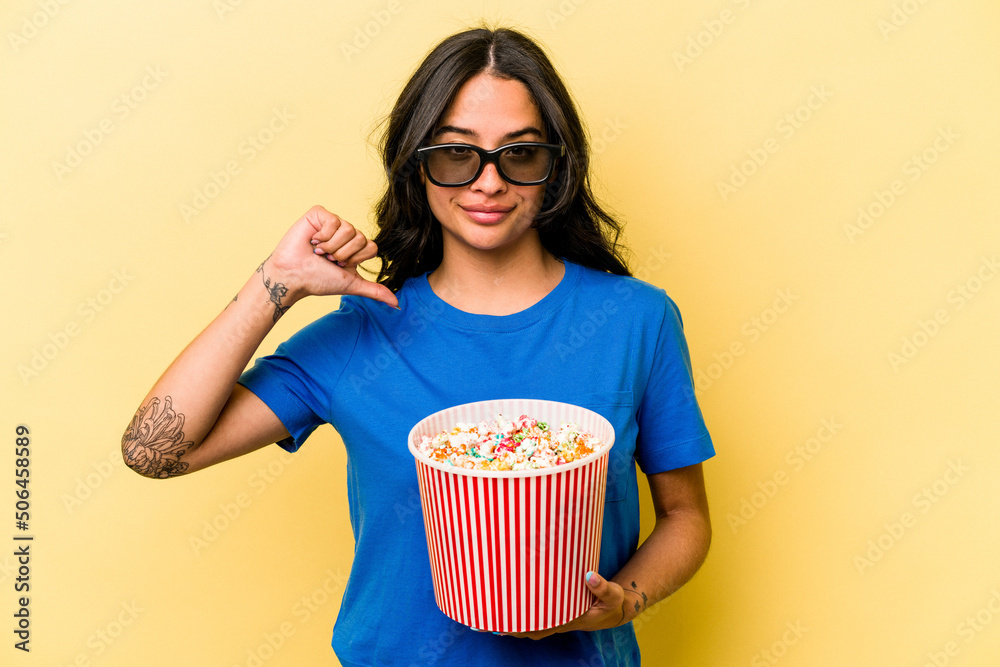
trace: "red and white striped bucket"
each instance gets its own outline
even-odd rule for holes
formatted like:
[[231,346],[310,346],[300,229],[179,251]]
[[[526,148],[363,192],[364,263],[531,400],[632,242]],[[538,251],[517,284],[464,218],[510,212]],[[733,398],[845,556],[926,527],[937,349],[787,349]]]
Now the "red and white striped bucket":
[[[559,626],[583,614],[596,601],[585,585],[585,572],[598,569],[609,450],[614,441],[614,427],[599,414],[574,405],[534,399],[503,399],[458,405],[435,413],[418,422],[409,433],[408,447],[415,456],[436,602],[448,618],[480,630],[502,632],[529,632]],[[422,437],[453,428],[458,422],[473,423],[495,420],[499,413],[512,420],[523,414],[556,427],[563,422],[575,423],[608,445],[595,454],[567,464],[541,469],[509,471],[471,470],[433,461],[415,450]]]

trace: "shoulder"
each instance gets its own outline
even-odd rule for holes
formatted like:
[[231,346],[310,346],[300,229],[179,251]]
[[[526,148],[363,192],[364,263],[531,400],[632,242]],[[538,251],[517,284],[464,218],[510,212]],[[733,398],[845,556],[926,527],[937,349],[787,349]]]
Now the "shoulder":
[[595,299],[604,309],[621,308],[654,321],[661,321],[665,318],[675,318],[680,321],[680,313],[674,301],[669,297],[664,289],[634,277],[617,275],[579,266],[580,277],[578,287],[589,298]]
[[300,329],[278,346],[277,352],[291,356],[298,354],[314,355],[317,349],[322,350],[328,355],[343,356],[339,353],[346,345],[351,347],[355,344],[367,318],[363,304],[359,304],[354,297],[341,297],[340,303],[337,309],[320,316]]

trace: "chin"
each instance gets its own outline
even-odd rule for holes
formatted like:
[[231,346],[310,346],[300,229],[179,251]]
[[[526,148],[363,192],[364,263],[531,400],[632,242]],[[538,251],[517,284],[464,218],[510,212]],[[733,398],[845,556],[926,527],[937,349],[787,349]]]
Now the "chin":
[[526,240],[531,233],[531,229],[520,231],[511,229],[503,224],[494,226],[479,226],[463,229],[460,234],[454,234],[455,240],[464,245],[483,251],[487,251],[513,247]]
[[477,237],[471,238],[462,238],[458,240],[461,244],[479,251],[488,252],[515,245],[508,239],[504,239]]

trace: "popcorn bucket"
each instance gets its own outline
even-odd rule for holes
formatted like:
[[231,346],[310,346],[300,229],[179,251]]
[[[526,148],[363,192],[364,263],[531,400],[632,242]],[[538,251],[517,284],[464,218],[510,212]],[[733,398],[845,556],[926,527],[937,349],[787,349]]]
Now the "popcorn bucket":
[[[417,423],[409,433],[408,448],[415,456],[436,604],[451,619],[480,630],[502,632],[526,632],[547,629],[571,621],[586,611],[596,599],[585,586],[585,572],[598,569],[609,450],[614,441],[614,429],[604,417],[587,409],[563,403],[531,399],[501,399],[460,405],[434,413]],[[506,471],[472,470],[433,461],[415,449],[423,436],[433,436],[458,424],[495,420],[500,413],[511,420],[523,415],[549,423],[553,429],[562,423],[575,423],[606,445],[591,455],[567,464],[538,469]]]

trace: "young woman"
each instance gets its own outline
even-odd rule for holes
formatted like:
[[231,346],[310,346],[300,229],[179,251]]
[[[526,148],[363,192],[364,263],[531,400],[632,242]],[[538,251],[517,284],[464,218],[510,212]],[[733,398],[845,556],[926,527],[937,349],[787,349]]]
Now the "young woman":
[[[123,457],[137,473],[159,478],[189,473],[274,443],[295,451],[322,422],[334,425],[347,447],[349,503],[357,551],[331,643],[342,665],[639,665],[640,657],[630,620],[687,582],[706,556],[711,534],[701,462],[715,453],[694,396],[689,358],[677,309],[661,290],[630,277],[617,245],[618,224],[595,203],[588,183],[588,149],[582,124],[563,84],[539,46],[515,31],[478,29],[453,35],[435,47],[408,82],[388,119],[382,151],[389,182],[377,209],[378,232],[374,243],[335,214],[315,206],[293,225],[224,311],[187,347],[152,388],[122,439]],[[418,493],[415,469],[405,441],[412,425],[432,412],[460,403],[504,397],[542,398],[581,405],[603,414],[614,425],[599,572],[586,579],[598,602],[567,626],[517,637],[477,632],[449,620],[435,605],[422,518],[410,509]],[[240,375],[273,323],[297,301],[310,295],[342,295],[339,309],[308,326]],[[637,549],[640,516],[635,463],[647,474],[657,521],[651,536]],[[377,255],[382,263],[377,282],[363,278],[355,267]]]

